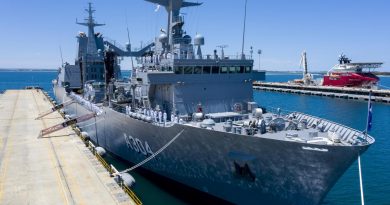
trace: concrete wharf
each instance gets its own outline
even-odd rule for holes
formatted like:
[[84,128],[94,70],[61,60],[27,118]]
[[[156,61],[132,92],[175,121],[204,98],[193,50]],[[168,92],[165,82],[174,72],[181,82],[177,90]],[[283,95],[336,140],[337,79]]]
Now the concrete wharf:
[[42,129],[63,122],[63,118],[57,111],[39,120],[34,120],[41,112],[49,110],[52,106],[48,97],[40,90],[33,89],[31,90],[6,90],[0,97],[0,204],[46,204],[50,205],[57,204],[124,204],[136,204],[115,181],[108,172],[77,135],[71,127],[59,131],[43,137],[38,137]]
[[319,86],[312,86],[293,84],[287,83],[265,82],[253,82],[253,89],[259,90],[279,92],[289,93],[310,95],[321,96],[325,96],[329,97],[346,99],[363,100],[368,101],[369,97],[369,93],[371,90],[372,94],[371,100],[377,102],[390,103],[390,90],[372,89],[373,90],[362,88],[341,87]]

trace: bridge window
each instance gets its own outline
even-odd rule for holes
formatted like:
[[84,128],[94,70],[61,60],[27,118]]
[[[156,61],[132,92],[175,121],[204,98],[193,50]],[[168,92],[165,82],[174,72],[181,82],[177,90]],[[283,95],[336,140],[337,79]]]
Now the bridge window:
[[200,66],[196,66],[194,69],[194,74],[202,74],[202,67]]
[[219,67],[217,66],[213,66],[212,69],[212,74],[218,74],[219,72]]
[[193,67],[187,66],[185,66],[184,69],[184,74],[192,74],[193,72]]
[[229,67],[229,73],[236,73],[236,67]]
[[228,67],[223,67],[225,66],[221,67],[220,73],[222,74],[226,74],[228,71]]
[[211,67],[209,66],[204,66],[203,69],[203,74],[210,74],[211,72]]
[[175,72],[174,70],[175,74],[183,74],[183,67],[181,66],[177,67],[175,67]]
[[241,67],[237,67],[237,73],[244,73],[245,67],[243,66],[239,66]]
[[245,69],[245,73],[250,73],[252,71],[252,67],[251,66],[247,66]]

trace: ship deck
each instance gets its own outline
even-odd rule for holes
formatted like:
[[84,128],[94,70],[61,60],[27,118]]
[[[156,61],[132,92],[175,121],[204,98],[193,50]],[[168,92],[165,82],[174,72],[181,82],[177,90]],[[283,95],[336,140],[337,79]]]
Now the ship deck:
[[52,106],[47,97],[39,90],[8,90],[0,96],[0,204],[116,204],[135,204],[125,192],[118,186],[114,180],[86,147],[79,137],[69,127],[44,137],[38,138],[41,129],[60,123],[64,121],[60,114],[55,112],[39,120],[35,120],[39,113],[49,110]]
[[[375,140],[370,135],[365,136],[363,132],[353,129],[343,125],[320,118],[297,112],[281,115],[280,115],[271,112],[263,114],[262,119],[265,119],[267,127],[265,133],[253,132],[250,127],[243,124],[250,121],[254,122],[257,120],[251,115],[246,119],[232,122],[231,130],[226,130],[226,121],[215,123],[212,129],[216,131],[234,133],[240,135],[247,135],[251,136],[286,141],[291,141],[310,144],[338,146],[360,146],[373,143]],[[280,130],[271,130],[269,124],[275,119],[283,119],[285,126]],[[294,129],[288,129],[288,124],[293,121],[299,125]],[[195,127],[201,127],[199,122],[191,122],[186,124]],[[305,121],[305,127],[300,123]],[[337,135],[337,141],[333,140],[336,136],[333,135]],[[225,119],[232,119],[231,116]],[[318,128],[321,127],[321,132]],[[213,114],[217,116],[218,114]],[[223,113],[219,114],[223,115]]]

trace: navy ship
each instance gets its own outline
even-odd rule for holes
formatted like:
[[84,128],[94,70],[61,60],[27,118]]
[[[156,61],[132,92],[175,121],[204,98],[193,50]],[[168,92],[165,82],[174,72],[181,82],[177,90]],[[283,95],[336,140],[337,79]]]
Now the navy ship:
[[[205,43],[205,38],[200,34],[196,34],[194,39],[183,30],[184,18],[180,13],[180,8],[198,6],[202,4],[180,0],[145,0],[163,6],[168,13],[168,25],[153,42],[140,49],[132,50],[130,42],[124,48],[106,40],[102,35],[94,32],[94,27],[101,26],[93,18],[93,10],[89,4],[87,21],[80,24],[88,27],[88,34],[78,33],[78,53],[74,66],[67,63],[60,68],[58,77],[53,82],[53,88],[58,105],[69,119],[82,119],[77,121],[84,134],[97,145],[133,164],[158,175],[212,196],[234,204],[320,204],[328,192],[353,162],[374,143],[375,139],[365,133],[331,121],[299,112],[286,112],[281,109],[265,108],[253,100],[252,83],[255,79],[253,73],[253,60],[247,55],[230,56],[215,51],[210,54],[203,55],[202,47]],[[119,61],[124,56],[134,58],[136,62],[132,69],[132,77],[122,80]]]

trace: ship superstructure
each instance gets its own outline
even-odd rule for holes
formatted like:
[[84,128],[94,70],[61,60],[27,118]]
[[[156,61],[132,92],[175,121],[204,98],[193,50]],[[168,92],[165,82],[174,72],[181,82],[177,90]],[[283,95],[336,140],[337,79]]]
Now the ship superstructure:
[[[197,6],[201,4],[178,1],[151,1],[158,2],[165,7],[169,14],[169,21],[167,31],[162,30],[160,36],[156,38],[155,45],[152,50],[137,60],[143,65],[135,69],[134,76],[132,83],[134,90],[133,96],[136,98],[132,105],[137,107],[154,108],[157,106],[166,113],[171,114],[187,115],[196,112],[200,104],[205,112],[229,112],[233,106],[238,106],[241,110],[245,104],[252,99],[252,73],[253,60],[238,56],[234,58],[222,55],[219,57],[216,50],[212,55],[203,56],[201,47],[205,44],[205,40],[203,36],[199,34],[196,35],[192,44],[192,38],[183,31],[184,19],[179,13],[180,7]],[[167,2],[174,2],[173,6],[167,3]],[[232,98],[226,98],[226,96],[232,96]]]
[[[319,204],[327,193],[346,170],[374,141],[372,137],[364,133],[330,121],[298,112],[288,113],[278,109],[265,108],[253,101],[252,80],[253,60],[244,54],[234,57],[215,51],[211,54],[203,55],[202,47],[205,43],[205,38],[197,33],[193,39],[183,31],[184,19],[180,14],[180,8],[202,5],[181,0],[147,0],[165,8],[168,13],[168,27],[152,43],[137,51],[132,51],[129,43],[125,51],[106,41],[103,56],[112,55],[103,59],[105,74],[112,70],[116,56],[122,55],[135,57],[139,65],[133,68],[131,81],[123,81],[106,74],[104,81],[105,89],[101,90],[93,86],[85,87],[81,95],[58,81],[54,81],[54,90],[58,102],[68,102],[64,109],[68,116],[79,117],[96,113],[95,118],[78,124],[82,130],[93,142],[114,154],[134,164],[140,163],[149,157],[154,156],[152,160],[142,164],[142,168],[158,175],[231,203],[240,204]],[[106,96],[98,102],[92,93],[102,93]],[[86,43],[82,49],[89,48]],[[83,85],[92,85],[83,81]]]

